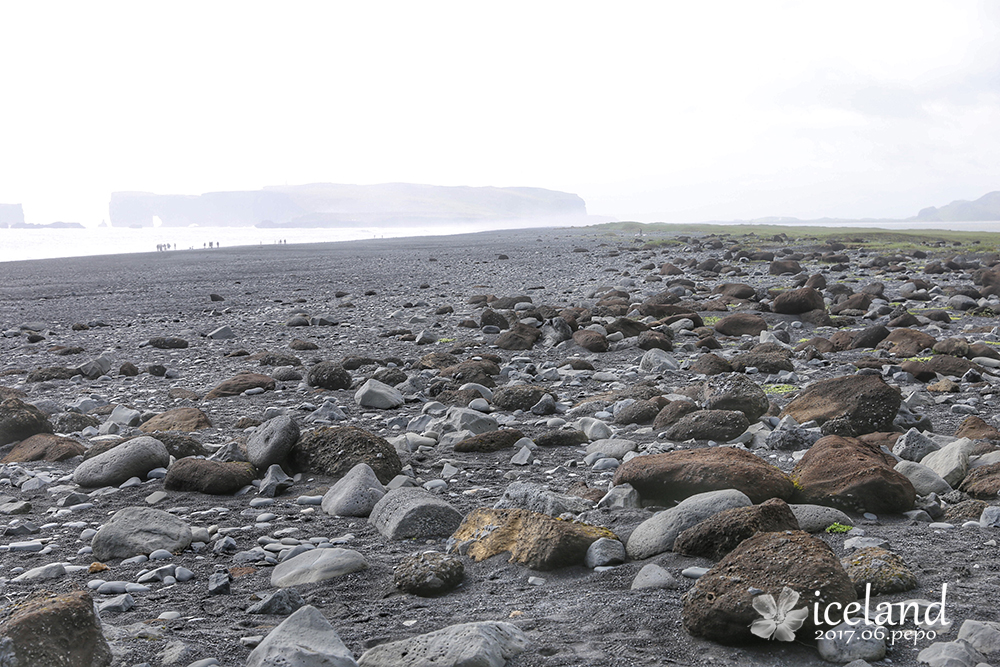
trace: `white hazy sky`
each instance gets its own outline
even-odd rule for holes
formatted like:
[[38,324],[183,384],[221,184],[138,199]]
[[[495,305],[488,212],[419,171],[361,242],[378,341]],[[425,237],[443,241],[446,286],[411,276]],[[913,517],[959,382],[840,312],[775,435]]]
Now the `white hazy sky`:
[[922,207],[977,197],[1000,186],[1000,2],[919,1],[549,2],[524,2],[3,2],[0,6],[0,203],[23,203],[28,222],[78,221],[91,226],[106,216],[111,191],[132,190],[185,194],[312,182],[532,186],[575,192],[586,200],[589,212],[627,219],[686,221],[766,216],[910,216]]

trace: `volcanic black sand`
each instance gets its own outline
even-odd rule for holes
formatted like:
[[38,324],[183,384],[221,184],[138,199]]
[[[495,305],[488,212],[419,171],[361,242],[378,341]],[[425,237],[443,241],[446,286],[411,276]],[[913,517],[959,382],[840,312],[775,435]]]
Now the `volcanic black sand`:
[[[606,352],[592,352],[568,342],[549,348],[540,340],[529,350],[504,350],[478,326],[484,305],[469,302],[474,295],[530,296],[534,306],[591,308],[614,287],[637,303],[668,288],[678,276],[660,275],[661,264],[718,259],[723,272],[685,266],[682,277],[694,282],[686,301],[707,301],[717,283],[746,283],[758,295],[728,310],[753,310],[792,334],[791,344],[837,330],[805,323],[752,306],[770,288],[790,288],[794,277],[769,275],[768,262],[735,258],[738,249],[798,252],[805,274],[823,273],[830,284],[884,283],[886,300],[915,312],[938,305],[901,299],[899,288],[914,277],[929,279],[947,298],[949,286],[973,287],[973,272],[995,260],[967,247],[926,248],[931,257],[916,259],[903,250],[881,267],[871,265],[878,253],[847,243],[848,261],[834,268],[818,256],[830,248],[805,239],[693,238],[657,246],[631,233],[588,228],[531,230],[313,245],[263,246],[4,263],[0,270],[0,385],[20,390],[56,422],[66,405],[92,394],[107,404],[95,420],[104,423],[113,404],[152,414],[187,405],[205,411],[213,427],[188,434],[211,450],[248,436],[236,422],[264,421],[266,410],[288,412],[307,430],[306,415],[329,399],[341,406],[349,423],[389,439],[401,434],[398,424],[421,413],[421,399],[394,410],[360,408],[353,393],[379,366],[354,368],[352,390],[323,391],[292,380],[257,395],[201,400],[214,385],[241,372],[269,373],[257,356],[268,351],[298,356],[303,377],[314,363],[356,355],[383,361],[394,357],[409,377],[415,360],[433,351],[450,352],[460,359],[494,353],[520,377],[559,367],[573,355],[589,361],[597,372],[533,381],[551,389],[571,414],[494,413],[504,424],[534,438],[550,429],[554,417],[571,422],[588,413],[571,409],[587,398],[647,383],[670,395],[699,381],[689,370],[646,373],[637,366],[644,352],[626,339]],[[370,569],[298,588],[307,602],[319,608],[357,658],[371,646],[468,621],[509,621],[525,632],[532,643],[510,666],[649,665],[824,665],[810,639],[730,647],[690,636],[681,625],[682,597],[695,581],[680,574],[688,566],[712,567],[713,561],[669,552],[597,572],[580,565],[538,573],[501,554],[478,563],[464,556],[465,580],[460,587],[440,597],[422,598],[397,591],[392,569],[406,555],[426,549],[445,551],[447,539],[388,541],[362,518],[335,517],[296,502],[297,497],[322,495],[336,479],[306,473],[269,508],[249,509],[256,492],[231,497],[174,491],[154,507],[182,516],[193,526],[231,528],[241,551],[253,548],[259,537],[289,528],[296,539],[347,537],[344,546],[362,553]],[[187,663],[214,657],[224,666],[244,665],[251,649],[240,638],[264,635],[283,618],[245,613],[257,592],[270,591],[270,568],[260,563],[237,570],[230,596],[207,596],[207,580],[217,566],[235,569],[231,554],[218,553],[185,551],[170,561],[194,571],[195,579],[136,594],[132,610],[101,616],[117,665]],[[947,614],[954,626],[937,641],[953,641],[964,620],[1000,621],[997,529],[962,526],[942,530],[889,512],[873,520],[849,512],[853,524],[886,541],[916,575],[919,587],[884,599],[939,598],[942,583],[948,583]],[[113,513],[162,489],[162,479],[91,497],[92,507],[54,517],[80,457],[61,462],[9,463],[0,494],[31,502],[31,511],[6,519],[42,527],[39,533],[2,537],[2,543],[39,538],[52,547],[46,554],[0,552],[0,578],[54,562],[91,565],[77,521],[97,528]],[[614,472],[585,465],[583,447],[538,447],[529,466],[511,465],[512,448],[488,453],[458,453],[442,447],[400,455],[419,483],[439,478],[445,462],[459,469],[438,494],[462,513],[493,505],[513,480],[540,482],[562,493],[581,483],[605,491]],[[950,409],[963,400],[990,425],[997,426],[997,377],[987,368],[982,379],[966,378],[948,395],[930,393],[921,381],[901,389],[928,396],[920,409],[938,433],[952,435],[967,414]],[[106,572],[76,572],[35,584],[6,581],[2,614],[39,590],[63,592],[85,588],[91,579],[134,581],[144,566],[109,562]],[[809,382],[857,372],[853,363],[876,350],[855,349],[819,355],[823,362],[808,365],[800,352],[793,357],[799,382],[767,393],[778,409]],[[982,307],[971,314],[951,309],[952,323],[920,321],[938,340],[961,335],[971,341],[997,342],[997,316]],[[27,373],[42,367],[76,367],[105,353],[114,366],[104,377],[31,381]],[[586,511],[583,520],[612,529],[623,541],[652,512],[648,509]],[[703,446],[707,443],[668,443],[648,424],[618,425],[606,418],[618,437],[636,441],[641,452]],[[651,561],[670,571],[678,582],[677,588],[629,590],[638,571]],[[49,485],[25,492],[10,482],[15,468],[49,474]],[[915,665],[925,641],[888,647],[892,665]],[[694,336],[676,335],[672,356],[681,363],[702,356]],[[922,271],[927,262],[960,256],[968,265],[929,277]],[[721,357],[752,346],[758,339],[718,336]],[[762,450],[756,453],[788,473],[795,464],[791,452]],[[144,344],[153,337],[178,337],[189,343],[184,349],[160,349]],[[854,331],[888,319],[839,318],[838,328]],[[286,323],[299,312],[334,324],[290,328]],[[845,535],[819,533],[841,558]],[[253,518],[263,510],[278,515],[267,527],[256,526]],[[293,338],[314,342],[318,349],[299,351],[288,348]],[[205,336],[225,325],[236,337],[216,341]],[[136,378],[117,373],[125,361],[140,369]],[[420,346],[412,339],[424,332],[438,341]],[[169,610],[181,612],[177,620],[154,620]],[[166,368],[164,378],[146,372],[154,364]],[[58,354],[59,348],[83,348],[71,356]],[[717,320],[727,312],[701,311]],[[68,434],[90,447],[87,436]],[[748,376],[765,384],[766,373]],[[887,366],[901,361],[882,355]]]

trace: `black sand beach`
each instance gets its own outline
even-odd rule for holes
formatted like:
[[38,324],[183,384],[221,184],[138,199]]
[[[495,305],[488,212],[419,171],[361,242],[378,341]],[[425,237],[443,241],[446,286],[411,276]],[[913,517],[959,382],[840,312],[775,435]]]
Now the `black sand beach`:
[[[162,476],[124,484],[78,485],[77,466],[141,432],[138,424],[179,407],[201,410],[211,424],[165,437],[175,465],[184,452],[241,459],[259,424],[284,414],[301,433],[349,425],[390,442],[405,476],[466,518],[479,507],[538,507],[539,487],[527,501],[503,496],[513,483],[544,485],[564,499],[561,524],[603,526],[625,545],[639,525],[693,493],[761,487],[756,468],[704,476],[669,499],[640,491],[643,506],[596,506],[616,482],[660,473],[636,470],[644,456],[714,449],[729,441],[779,471],[789,504],[834,506],[845,513],[853,533],[811,530],[802,538],[827,544],[837,560],[856,553],[847,541],[864,536],[902,558],[917,587],[880,596],[879,601],[938,600],[946,583],[948,629],[886,646],[892,665],[918,665],[917,654],[935,642],[954,642],[964,621],[1000,622],[997,532],[983,507],[999,505],[990,472],[969,486],[974,471],[997,465],[1000,348],[997,257],[974,246],[874,249],[845,235],[839,244],[800,238],[638,236],[630,232],[582,227],[307,245],[281,245],[0,263],[0,385],[6,411],[34,403],[51,430],[78,442],[87,453],[56,461],[9,458],[32,433],[10,431],[2,438],[1,511],[11,510],[2,544],[39,541],[39,550],[0,549],[4,623],[11,623],[31,596],[87,590],[92,580],[135,582],[155,565],[112,558],[92,567],[91,534],[123,507],[151,507],[179,518],[203,536],[162,562],[193,572],[191,580],[147,583],[129,609],[99,614],[114,665],[245,665],[253,647],[286,617],[246,611],[272,587],[273,563],[236,556],[270,544],[355,550],[368,569],[293,587],[327,619],[356,659],[378,645],[473,621],[509,622],[530,642],[507,662],[511,667],[629,665],[824,665],[808,623],[793,642],[737,640],[734,646],[693,634],[696,579],[681,573],[689,567],[712,568],[719,559],[664,551],[594,569],[579,554],[551,569],[530,569],[506,552],[478,561],[459,554],[465,577],[457,588],[430,598],[399,591],[393,569],[412,553],[466,551],[447,534],[390,540],[364,517],[331,516],[316,503],[342,476],[281,461],[295,481],[268,505],[251,506],[258,489],[217,495],[177,489],[151,504],[149,495],[166,489]],[[447,407],[466,407],[473,398],[488,398],[483,413],[532,441],[591,428],[595,415],[602,424],[577,443],[531,446],[525,466],[514,462],[523,442],[458,451],[438,419]],[[799,428],[778,418],[811,384],[835,378],[879,383],[895,402],[888,418],[868,418],[872,406],[847,408]],[[785,478],[820,437],[845,439],[884,485],[839,492],[840,477],[813,494],[802,469]],[[895,467],[896,438],[913,427],[941,437],[932,444],[943,450],[962,434],[971,442],[935,472],[951,474],[948,492],[919,493]],[[378,372],[406,398],[401,407],[359,406],[354,393]],[[220,383],[245,372],[268,376],[264,391],[205,398]],[[720,369],[760,387],[761,410],[745,407],[757,397],[707,385]],[[350,389],[326,389],[309,374],[320,362],[336,362],[350,374]],[[641,569],[654,563],[671,575],[663,587],[631,588]],[[525,397],[497,406],[502,387],[541,387],[555,402]],[[734,312],[752,316],[747,335],[720,332],[719,323]],[[776,307],[783,293],[808,289],[815,308]],[[17,582],[20,573],[55,563],[85,568]],[[139,412],[138,423],[107,428],[115,405]],[[485,310],[499,315],[523,340],[483,327]],[[713,412],[702,431],[675,428],[691,411]],[[230,593],[210,596],[209,581],[216,572],[229,572]],[[876,510],[870,503],[899,492],[905,499]],[[322,419],[315,412],[339,406],[343,419]],[[678,489],[691,480],[678,472],[663,484]],[[661,348],[673,366],[646,353]],[[723,419],[737,419],[736,430],[719,429]],[[432,400],[443,406],[419,419]],[[236,549],[215,548],[228,535]],[[90,591],[98,605],[113,596]],[[233,337],[208,337],[227,326]]]

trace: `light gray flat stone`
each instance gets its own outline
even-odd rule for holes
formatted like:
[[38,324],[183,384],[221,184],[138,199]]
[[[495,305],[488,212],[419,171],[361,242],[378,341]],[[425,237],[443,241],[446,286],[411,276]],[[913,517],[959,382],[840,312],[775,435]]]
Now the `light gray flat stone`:
[[361,554],[354,550],[339,548],[323,548],[310,550],[279,563],[272,572],[270,581],[272,586],[282,588],[321,581],[363,570],[370,566]]

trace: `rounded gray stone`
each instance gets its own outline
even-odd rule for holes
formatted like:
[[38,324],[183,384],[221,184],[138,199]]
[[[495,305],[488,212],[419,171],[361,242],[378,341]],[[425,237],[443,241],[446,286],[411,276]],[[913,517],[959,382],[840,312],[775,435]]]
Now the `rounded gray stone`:
[[364,463],[358,463],[347,474],[333,485],[323,497],[321,505],[324,512],[333,516],[348,516],[365,517],[369,516],[375,506],[385,495],[385,490],[371,467]]
[[248,438],[246,448],[248,461],[259,469],[265,469],[271,465],[283,462],[301,434],[299,428],[292,418],[286,415],[280,415],[264,423]]
[[424,538],[450,536],[461,524],[463,517],[457,510],[443,500],[419,488],[398,488],[387,493],[374,507],[368,521],[386,538],[394,540],[413,538]]
[[119,511],[105,524],[99,529],[91,544],[94,558],[99,561],[149,554],[159,549],[164,549],[171,552],[181,551],[191,545],[192,533],[187,523],[175,516],[166,512],[147,507],[128,507]]
[[145,478],[146,474],[153,469],[169,465],[170,455],[162,442],[150,436],[140,436],[119,445],[79,464],[74,472],[73,481],[83,487],[117,486],[133,477]]
[[272,572],[270,581],[272,586],[284,588],[301,584],[318,582],[359,571],[370,567],[361,554],[354,550],[338,548],[310,550],[279,563]]

